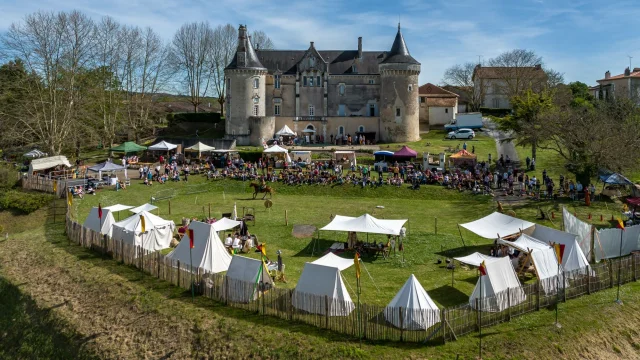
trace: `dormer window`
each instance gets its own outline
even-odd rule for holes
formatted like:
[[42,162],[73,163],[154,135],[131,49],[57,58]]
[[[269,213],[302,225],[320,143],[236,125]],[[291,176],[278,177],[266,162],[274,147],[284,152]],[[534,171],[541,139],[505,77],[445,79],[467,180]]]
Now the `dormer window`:
[[357,67],[354,63],[354,65],[352,65],[352,73],[357,73]]
[[259,87],[260,83],[259,78],[254,78],[253,81],[253,88],[255,89],[259,89]]
[[339,84],[339,94],[340,96],[344,96],[345,94],[345,84]]
[[244,67],[245,65],[245,53],[241,52],[240,51],[237,55],[237,60],[239,68],[240,67]]
[[308,82],[310,87],[313,87],[314,85],[314,78],[315,77],[311,76],[310,75],[309,80]]

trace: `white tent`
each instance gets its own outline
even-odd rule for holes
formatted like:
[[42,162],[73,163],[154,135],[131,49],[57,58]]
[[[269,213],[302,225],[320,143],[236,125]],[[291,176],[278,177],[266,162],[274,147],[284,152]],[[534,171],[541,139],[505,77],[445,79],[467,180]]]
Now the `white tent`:
[[288,153],[288,150],[277,145],[274,145],[264,150],[263,153]]
[[320,265],[338,268],[341,271],[346,269],[354,265],[354,259],[346,259],[338,256],[330,252],[322,257],[312,262],[312,264]]
[[158,143],[155,144],[148,147],[148,150],[157,151],[168,151],[173,150],[177,148],[177,145],[169,143],[163,140]]
[[369,214],[365,214],[357,218],[338,215],[327,225],[319,230],[358,232],[379,234],[396,235],[400,235],[401,232],[404,225],[407,221],[407,219],[397,220],[389,220],[377,219]]
[[[531,256],[542,288],[547,295],[554,294],[558,285],[558,281],[557,277],[559,273],[558,270],[562,271],[562,266],[559,269],[555,251],[551,246],[545,249],[532,250]],[[568,283],[564,284],[568,286]]]
[[133,206],[129,206],[120,204],[116,204],[111,206],[105,207],[102,209],[104,210],[106,209],[111,211],[112,212],[117,212],[125,210],[128,210],[133,208]]
[[105,235],[112,236],[112,227],[115,222],[115,220],[110,210],[105,208],[102,209],[102,219],[99,218],[99,214],[98,207],[93,207],[90,212],[90,213],[83,224],[83,227],[87,228]]
[[[633,251],[640,249],[640,225],[626,226],[624,230],[618,228],[600,229],[595,232],[595,257],[596,261],[609,258],[613,258],[630,254]],[[622,248],[621,246],[620,241],[622,241]]]
[[230,218],[223,217],[212,224],[213,227],[215,231],[225,231],[242,225],[242,222],[229,219]]
[[[140,213],[133,215],[126,219],[116,223],[113,226],[112,236],[114,240],[118,240],[130,245],[139,246],[147,250],[154,251],[169,248],[175,226],[174,222],[170,220],[165,220],[148,212],[144,211]],[[143,216],[145,220],[145,232],[141,233],[141,227],[140,216]]]
[[[508,308],[509,304],[513,306],[525,301],[526,297],[509,258],[503,257],[491,262],[485,262],[487,274],[482,276],[478,281],[471,296],[469,301],[472,308],[476,309],[476,299],[479,299],[480,311],[497,312],[502,311]],[[506,293],[509,289],[509,294]]]
[[292,161],[298,162],[298,159],[303,162],[308,163],[312,162],[311,161],[311,151],[291,151],[290,153]]
[[295,136],[296,134],[286,125],[284,125],[279,131],[274,134],[277,136]]
[[70,169],[71,165],[66,157],[66,156],[59,155],[50,157],[36,159],[32,160],[29,166],[29,173],[34,173],[32,172],[39,171],[54,168],[58,166],[64,166]]
[[499,259],[498,257],[493,257],[479,253],[480,252],[475,252],[475,253],[462,257],[457,257],[453,259],[456,260],[462,263],[467,264],[473,266],[479,267],[483,260],[487,263]]
[[535,225],[534,223],[512,217],[495,211],[494,213],[472,222],[459,225],[466,229],[484,238],[491,239],[507,236],[517,233],[521,230],[527,229]]
[[232,259],[226,274],[225,286],[228,286],[228,289],[224,289],[229,301],[236,302],[247,303],[258,298],[259,294],[259,283],[269,284],[274,285],[266,267],[262,261],[242,256],[234,255]]
[[[188,269],[193,265],[193,269],[200,268],[210,273],[217,273],[227,271],[231,262],[232,258],[228,251],[225,248],[212,225],[197,221],[192,221],[189,225],[189,229],[194,231],[194,248],[190,250],[190,239],[188,230],[178,245],[167,257],[175,260],[179,260],[182,267]],[[192,264],[190,256],[192,256],[193,263]]]
[[563,256],[562,266],[565,271],[578,271],[586,273],[586,268],[588,268],[589,264],[577,241],[578,237],[575,235],[540,225],[535,225],[530,235],[532,237],[548,244],[555,243],[564,244],[565,248]]
[[47,156],[47,153],[45,153],[37,149],[34,149],[28,152],[23,155],[24,157],[35,158],[39,158],[45,156]]
[[353,165],[357,167],[357,163],[356,154],[354,151],[335,151],[334,154],[335,159],[337,162],[341,160],[339,159],[345,158],[353,161]]
[[523,234],[513,241],[505,240],[501,238],[496,241],[500,244],[503,244],[514,248],[524,253],[528,253],[532,250],[544,250],[550,248],[549,244],[534,238],[525,234]]
[[397,327],[408,330],[425,330],[437,323],[440,322],[440,310],[427,293],[413,274],[411,275],[404,285],[385,309],[384,315],[385,319]]
[[216,149],[215,148],[215,147],[207,145],[201,142],[198,142],[198,143],[192,146],[186,148],[185,151],[192,151],[200,153],[204,152],[208,152]]
[[[579,219],[572,214],[563,206],[563,214],[564,230],[569,233],[574,234],[578,236],[577,240],[585,256],[589,256],[590,252],[593,250],[598,250],[598,245],[595,246],[596,249],[591,249],[591,233],[592,225],[585,222]],[[597,251],[596,254],[596,261],[600,261],[597,257]]]
[[133,208],[130,209],[131,212],[135,214],[139,213],[143,211],[149,212],[158,208],[157,206],[146,203],[140,206]]
[[293,293],[292,300],[293,307],[311,313],[325,315],[328,308],[329,316],[347,316],[353,311],[355,307],[343,282],[339,268],[331,266],[327,266],[310,263],[306,263],[301,276]]

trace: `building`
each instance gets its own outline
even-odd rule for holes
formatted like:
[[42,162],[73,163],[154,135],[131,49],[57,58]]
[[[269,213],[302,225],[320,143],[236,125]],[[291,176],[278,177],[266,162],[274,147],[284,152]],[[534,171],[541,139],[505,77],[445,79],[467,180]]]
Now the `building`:
[[446,85],[441,88],[458,95],[458,108],[457,112],[462,113],[471,112],[471,108],[472,110],[470,95],[473,91],[473,87],[462,87],[450,85]]
[[455,118],[458,111],[458,95],[433,84],[428,83],[419,87],[419,96],[420,100],[419,111],[420,130],[428,130],[430,126],[442,126],[451,123]]
[[542,89],[546,84],[547,76],[540,64],[534,66],[522,67],[488,67],[478,64],[475,68],[472,77],[474,84],[474,92],[481,93],[482,103],[482,107],[491,108],[500,108],[511,109],[510,98],[528,89],[532,89],[535,91]]
[[362,38],[358,38],[357,49],[352,50],[325,51],[316,49],[312,41],[307,50],[257,50],[253,48],[246,26],[240,25],[237,51],[231,63],[225,68],[226,88],[226,138],[235,138],[239,145],[258,145],[271,138],[277,130],[286,125],[299,134],[305,130],[314,132],[316,141],[328,142],[339,136],[362,134],[370,141],[395,142],[419,141],[418,77],[421,64],[410,55],[399,26],[393,45],[389,51],[363,51]]
[[619,75],[611,76],[610,71],[606,71],[604,79],[597,80],[598,85],[590,88],[592,95],[597,99],[606,99],[612,96],[621,96],[636,100],[637,102],[640,98],[640,68],[635,68],[631,71],[628,66],[623,73]]

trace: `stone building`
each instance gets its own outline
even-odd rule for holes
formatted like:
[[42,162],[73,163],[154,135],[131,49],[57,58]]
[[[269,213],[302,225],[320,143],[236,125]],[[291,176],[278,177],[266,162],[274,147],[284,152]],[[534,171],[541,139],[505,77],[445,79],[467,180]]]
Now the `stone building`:
[[286,125],[299,134],[304,130],[313,130],[315,141],[327,143],[339,136],[361,134],[369,141],[396,142],[419,141],[419,112],[418,79],[420,64],[410,54],[401,32],[400,25],[390,51],[362,51],[362,37],[358,41],[356,50],[325,51],[316,49],[312,41],[307,50],[254,50],[246,26],[240,25],[236,56],[225,69],[226,86],[227,90],[225,110],[226,122],[226,137],[236,139],[238,145],[258,145],[271,138],[277,130]]
[[610,71],[607,71],[603,79],[597,80],[598,85],[594,87],[590,88],[591,94],[597,99],[605,99],[617,96],[628,98],[640,103],[640,68],[636,67],[631,70],[627,67],[622,74],[611,76]]
[[430,83],[428,83],[419,87],[420,106],[419,111],[420,126],[421,130],[428,130],[430,126],[435,126],[439,127],[450,123],[455,119],[458,112],[458,95],[445,89]]
[[540,91],[546,84],[547,80],[547,76],[541,65],[516,67],[489,67],[478,64],[475,68],[472,76],[474,85],[474,91],[482,100],[482,107],[511,109],[511,97],[522,93],[527,89],[531,89],[534,91]]

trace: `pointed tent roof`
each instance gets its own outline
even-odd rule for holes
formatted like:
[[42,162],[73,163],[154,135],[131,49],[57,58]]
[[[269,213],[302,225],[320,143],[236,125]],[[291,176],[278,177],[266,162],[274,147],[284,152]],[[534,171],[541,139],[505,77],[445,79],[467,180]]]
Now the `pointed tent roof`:
[[487,263],[495,260],[499,258],[493,257],[479,253],[480,252],[476,252],[469,255],[462,257],[455,257],[454,260],[456,260],[462,263],[473,266],[479,267],[484,260],[486,264]]
[[105,172],[112,171],[122,170],[126,168],[125,167],[121,165],[116,164],[112,162],[105,162],[103,163],[97,164],[88,168],[88,170],[96,172],[103,171]]
[[99,218],[99,214],[98,207],[93,207],[90,212],[90,213],[83,224],[83,227],[91,229],[104,235],[112,236],[112,227],[115,222],[115,220],[110,210],[105,208],[102,209],[102,219]]
[[522,252],[527,253],[533,250],[545,250],[551,248],[549,244],[525,234],[521,234],[515,241],[510,241],[500,238],[496,241],[500,244],[503,244],[514,248]]
[[[339,269],[337,267],[321,265],[312,263],[305,263],[303,271],[293,293],[292,300],[293,307],[310,313],[326,315],[326,307],[328,307],[329,316],[347,316],[353,311],[355,307],[345,286]],[[330,299],[328,305],[323,301],[313,301],[326,298]]]
[[391,49],[384,60],[380,63],[399,63],[414,64],[419,65],[420,63],[413,58],[410,54],[407,46],[401,32],[400,23],[398,25],[398,31],[397,33]]
[[354,259],[348,259],[338,256],[330,252],[322,257],[310,263],[320,265],[338,268],[341,271],[346,269],[354,265]]
[[148,147],[148,150],[165,151],[172,150],[177,148],[177,145],[169,143],[163,140],[158,143],[155,144]]
[[223,217],[217,221],[212,224],[212,225],[216,231],[223,231],[235,228],[242,225],[242,221],[238,221],[232,220],[226,217]]
[[471,159],[476,159],[477,157],[477,155],[470,153],[466,150],[462,150],[452,155],[451,154],[450,158],[457,159],[464,159],[462,158]]
[[[224,70],[239,69],[246,69],[267,70],[262,64],[259,59],[253,47],[249,36],[247,36],[247,29],[245,25],[240,25],[238,32],[238,43],[236,52],[233,57],[230,64]],[[245,52],[245,64],[242,66],[238,66],[238,52]]]
[[147,204],[142,205],[131,209],[129,210],[133,213],[136,214],[140,213],[144,211],[146,212],[154,210],[158,208],[157,206],[153,205],[147,203]]
[[[505,310],[510,306],[514,306],[526,300],[526,295],[522,289],[521,284],[516,274],[511,261],[508,257],[503,257],[491,262],[485,263],[487,274],[482,276],[478,281],[470,298],[469,302],[472,308],[476,309],[476,299],[480,299],[480,310],[490,312],[497,312]],[[497,296],[501,293],[508,290],[510,291],[510,296]]]
[[[499,236],[507,236],[518,233],[522,230],[528,229],[536,225],[536,224],[523,220],[506,215],[498,212],[495,212],[482,218],[468,223],[460,224],[460,226],[486,239],[497,239],[499,233]],[[539,236],[531,235],[535,237],[542,240]]]
[[229,301],[236,302],[247,303],[258,298],[259,294],[258,287],[259,282],[274,284],[263,261],[238,255],[234,255],[228,268],[226,277],[230,280],[224,283],[229,285],[228,296]]
[[158,227],[163,227],[167,226],[174,227],[175,225],[172,220],[166,220],[146,211],[142,211],[114,224],[114,226],[118,226],[128,231],[140,232],[140,216],[144,216],[145,220],[145,230],[148,231],[151,229]]
[[124,205],[120,204],[117,204],[106,207],[104,207],[103,210],[105,210],[106,209],[111,211],[112,212],[117,212],[125,210],[128,210],[133,208],[133,206]]
[[295,132],[294,132],[286,125],[284,125],[279,131],[275,133],[275,135],[280,136],[295,136]]
[[268,148],[263,151],[265,153],[288,153],[288,150],[277,145],[274,145]]
[[142,151],[147,149],[147,147],[139,145],[134,142],[130,141],[121,144],[115,147],[110,148],[110,151],[129,153]]
[[178,245],[167,257],[174,260],[178,260],[183,264],[191,264],[190,253],[191,251],[193,268],[200,268],[212,273],[217,273],[227,271],[231,262],[232,258],[220,240],[215,229],[212,225],[197,221],[192,221],[189,225],[189,229],[194,231],[194,248],[190,250],[190,240],[188,230]]
[[[409,330],[424,330],[439,322],[440,322],[440,313],[439,309],[435,303],[429,296],[415,276],[412,273],[409,278],[385,309],[384,315],[386,320],[392,323],[394,326]],[[402,311],[402,324],[400,321],[400,308]]]
[[204,144],[202,142],[198,142],[198,143],[192,146],[186,148],[185,151],[190,151],[205,152],[215,150],[215,147]]
[[417,157],[417,152],[405,145],[399,150],[394,153],[393,156],[398,157]]

